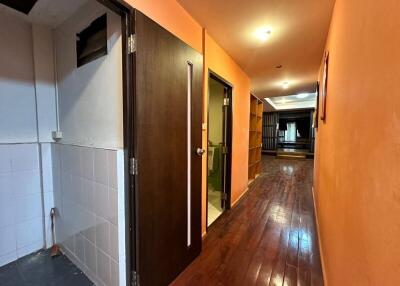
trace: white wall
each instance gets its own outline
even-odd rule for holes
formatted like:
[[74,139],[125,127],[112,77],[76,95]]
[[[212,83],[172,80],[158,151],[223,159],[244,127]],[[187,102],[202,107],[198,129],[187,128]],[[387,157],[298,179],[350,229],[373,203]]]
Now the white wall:
[[[105,285],[109,286],[124,285],[125,269],[125,241],[123,151],[123,111],[121,18],[95,1],[91,1],[55,29],[57,80],[59,103],[60,129],[64,133],[60,142],[52,145],[54,195],[54,201],[59,215],[56,223],[57,241],[70,259],[97,285]],[[76,34],[80,32],[94,20],[107,12],[107,23],[108,51],[107,55],[78,68],[76,62]]]
[[54,71],[53,38],[53,33],[51,29],[40,25],[32,25],[33,43],[34,70],[35,74],[35,85],[37,108],[38,131],[39,141],[42,142],[53,142],[52,135],[52,131],[57,130],[56,119],[55,81]]
[[[0,14],[0,38],[8,40],[0,42],[0,266],[38,249],[51,246],[50,209],[55,206],[59,212],[56,218],[57,240],[72,260],[98,285],[124,285],[125,271],[125,232],[124,190],[123,133],[122,62],[121,21],[119,16],[107,10],[97,2],[91,1],[54,31],[48,28],[24,22],[18,18]],[[76,69],[76,56],[75,35],[83,29],[93,20],[107,12],[108,18],[108,55]],[[54,64],[57,65],[59,94],[60,126],[64,136],[60,143],[54,143],[50,132],[56,129],[56,112]],[[57,62],[53,61],[53,38],[56,34]]]
[[[80,10],[58,27],[55,32],[56,37],[59,98],[59,109],[61,129],[64,134],[61,143],[114,149],[123,147],[123,126],[122,69],[121,17],[94,1],[89,1]],[[108,55],[78,68],[76,64],[76,35],[89,25],[92,21],[107,12],[108,24]]]
[[[53,105],[49,104],[52,100],[51,96],[54,95],[54,82],[49,81],[48,85],[53,87],[52,94],[47,91],[47,96],[43,97],[43,90],[38,83],[44,80],[45,70],[38,68],[35,76],[35,58],[41,56],[40,62],[45,64],[45,55],[51,58],[50,48],[43,37],[36,40],[37,33],[33,33],[31,25],[18,18],[0,12],[0,36],[2,40],[0,46],[0,187],[0,266],[39,249],[45,246],[44,235],[44,227],[43,204],[44,194],[41,185],[40,159],[42,154],[38,136],[37,123],[36,96],[40,98],[41,114],[39,122],[39,132],[41,141],[51,141],[51,127],[42,132],[42,126],[48,126],[55,122],[54,111],[54,97]],[[51,189],[46,192],[46,200],[51,202]],[[34,42],[39,43],[35,50],[35,57],[33,50]]]
[[39,161],[39,153],[37,144],[2,144],[0,147],[0,266],[1,266],[43,247],[44,245],[43,232],[42,195],[41,191]]
[[124,229],[124,220],[119,217],[119,197],[124,195],[123,174],[118,168],[119,164],[123,166],[123,150],[118,151],[105,149],[57,144],[52,144],[54,185],[54,197],[58,212],[56,228],[57,241],[62,244],[63,249],[72,261],[79,266],[90,279],[98,285],[119,286],[119,263],[125,264],[125,251],[118,241],[124,238],[118,236],[118,228]]
[[34,75],[32,44],[32,30],[30,25],[15,17],[0,12],[0,37],[1,41],[0,64],[0,143],[31,142],[36,142],[37,138]]

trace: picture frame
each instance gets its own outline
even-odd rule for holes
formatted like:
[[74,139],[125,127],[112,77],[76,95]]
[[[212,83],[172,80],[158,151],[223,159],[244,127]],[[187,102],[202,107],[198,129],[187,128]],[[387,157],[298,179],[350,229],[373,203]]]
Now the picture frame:
[[321,89],[322,87],[321,94],[321,107],[319,111],[320,117],[321,120],[325,121],[326,119],[326,111],[327,97],[328,83],[329,63],[329,54],[327,51],[324,58],[324,63],[322,80],[322,84]]
[[313,125],[314,129],[318,129],[319,117],[319,109],[320,91],[320,85],[319,80],[316,84],[316,105],[314,114],[313,119]]

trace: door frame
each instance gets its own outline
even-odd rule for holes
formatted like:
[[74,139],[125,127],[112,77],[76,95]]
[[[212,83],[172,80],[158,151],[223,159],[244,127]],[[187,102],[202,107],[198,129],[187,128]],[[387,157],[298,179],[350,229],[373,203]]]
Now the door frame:
[[[208,173],[208,151],[209,129],[209,113],[210,83],[209,79],[212,79],[220,83],[227,88],[227,95],[229,99],[229,104],[227,108],[227,142],[228,152],[226,166],[226,170],[225,185],[226,187],[225,192],[227,196],[223,213],[227,210],[231,209],[231,189],[232,167],[232,138],[233,116],[233,90],[234,86],[228,81],[210,69],[208,69],[207,79],[208,83],[207,98],[208,96],[207,105],[207,147],[206,170],[207,168],[206,175],[206,231],[208,232]],[[224,124],[225,126],[225,119]]]
[[135,229],[135,184],[135,178],[130,172],[130,158],[134,158],[135,152],[135,111],[135,100],[136,96],[135,83],[135,71],[136,53],[129,53],[128,42],[129,36],[135,34],[135,9],[123,0],[96,0],[98,2],[121,16],[122,53],[123,100],[123,140],[124,162],[124,188],[125,196],[124,200],[125,208],[125,251],[126,285],[130,285],[134,279],[133,275],[136,271],[136,239],[133,233]]

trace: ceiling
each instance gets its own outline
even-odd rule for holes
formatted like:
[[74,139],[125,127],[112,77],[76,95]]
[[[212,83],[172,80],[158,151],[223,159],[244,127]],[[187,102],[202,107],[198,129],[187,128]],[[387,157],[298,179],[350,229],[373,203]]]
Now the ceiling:
[[[222,1],[208,0],[177,0],[208,32],[216,41],[242,68],[251,79],[253,93],[260,98],[289,95],[298,93],[315,91],[318,70],[322,58],[332,12],[335,0],[253,0],[249,1],[237,0]],[[263,27],[271,28],[270,38],[264,42],[258,39],[255,35],[256,31]],[[283,89],[281,84],[286,81],[290,84],[287,89]],[[275,68],[281,64],[283,68]]]
[[266,98],[267,103],[272,106],[273,110],[286,110],[311,108],[315,108],[316,104],[316,93],[302,93],[302,94],[274,97]]
[[19,17],[26,21],[37,24],[40,24],[51,27],[56,27],[63,22],[89,0],[38,0],[31,10],[28,15],[26,15],[0,3],[0,12],[5,12]]

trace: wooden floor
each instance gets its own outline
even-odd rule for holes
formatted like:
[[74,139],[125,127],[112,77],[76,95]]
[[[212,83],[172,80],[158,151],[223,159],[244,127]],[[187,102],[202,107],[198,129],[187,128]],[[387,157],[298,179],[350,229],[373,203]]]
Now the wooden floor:
[[278,159],[268,156],[263,156],[262,174],[252,183],[248,192],[232,210],[224,213],[210,228],[204,241],[201,254],[171,285],[246,285],[323,285],[323,281],[314,216],[312,197],[313,160],[296,160]]

